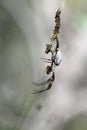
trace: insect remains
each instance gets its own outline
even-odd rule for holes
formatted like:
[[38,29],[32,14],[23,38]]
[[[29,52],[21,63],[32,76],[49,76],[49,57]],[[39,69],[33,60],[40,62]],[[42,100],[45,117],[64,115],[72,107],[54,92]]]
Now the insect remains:
[[[41,58],[44,62],[49,63],[51,64],[49,65],[47,65],[46,70],[47,71],[45,71],[48,76],[51,72],[52,73],[50,78],[48,78],[45,82],[37,83],[33,82],[34,85],[37,86],[47,85],[47,88],[42,90],[34,90],[33,94],[36,94],[49,90],[52,86],[55,79],[55,67],[60,65],[60,64],[62,60],[62,54],[60,49],[59,48],[59,44],[58,35],[61,24],[60,26],[60,17],[61,11],[62,10],[58,9],[55,16],[55,22],[56,24],[53,31],[53,34],[50,40],[50,43],[46,44],[45,54],[46,52],[46,54],[51,53],[51,58],[50,59],[42,58]],[[53,44],[56,43],[56,45]]]

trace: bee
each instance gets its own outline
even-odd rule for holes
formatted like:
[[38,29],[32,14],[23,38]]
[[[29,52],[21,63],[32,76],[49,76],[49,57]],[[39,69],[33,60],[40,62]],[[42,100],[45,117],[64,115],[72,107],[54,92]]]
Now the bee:
[[[56,69],[53,69],[57,66],[59,66],[62,60],[62,54],[60,49],[59,48],[59,44],[58,35],[61,24],[60,26],[60,17],[61,11],[62,10],[58,9],[55,16],[55,22],[56,24],[53,31],[53,36],[51,38],[51,44],[46,44],[46,48],[45,52],[46,54],[51,53],[51,58],[50,59],[42,58],[40,58],[44,60],[44,62],[49,63],[51,64],[49,65],[47,65],[46,70],[47,71],[45,71],[48,76],[51,72],[52,73],[50,78],[48,78],[45,82],[39,83],[37,83],[33,82],[34,85],[37,86],[47,85],[47,88],[42,90],[34,90],[33,94],[35,94],[43,92],[49,90],[52,86],[55,79],[55,71],[54,70]],[[56,41],[56,45],[54,50],[53,48],[53,42]]]

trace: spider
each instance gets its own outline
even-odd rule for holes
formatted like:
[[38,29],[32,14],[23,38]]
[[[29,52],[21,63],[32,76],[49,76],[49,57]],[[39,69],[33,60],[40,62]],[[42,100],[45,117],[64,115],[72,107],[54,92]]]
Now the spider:
[[51,65],[46,67],[46,73],[48,76],[51,72],[52,73],[51,77],[46,81],[41,83],[37,83],[33,82],[34,85],[37,86],[48,85],[46,89],[40,90],[34,90],[33,94],[35,94],[43,92],[50,89],[52,86],[55,79],[55,74],[54,67],[59,65],[61,63],[62,59],[62,54],[59,48],[58,49],[59,45],[58,46],[59,42],[57,42],[56,45],[56,47],[54,51],[50,49],[49,53],[50,51],[52,55],[51,58],[52,59],[49,59],[41,58],[45,61],[43,62],[51,63]]
[[[59,33],[60,23],[60,17],[61,11],[62,10],[58,9],[55,16],[55,23],[56,23],[55,27],[53,31],[53,36],[51,38],[51,44],[46,44],[46,48],[45,52],[46,54],[51,53],[51,58],[50,59],[42,58],[40,58],[44,60],[44,62],[50,63],[50,65],[46,67],[46,73],[48,76],[51,72],[52,73],[51,77],[44,82],[40,83],[37,83],[33,82],[33,83],[35,86],[48,85],[46,89],[40,90],[34,90],[33,94],[36,94],[49,90],[52,86],[55,79],[55,74],[54,67],[58,66],[58,64],[59,66],[62,60],[62,54],[60,49],[59,48],[59,43],[57,35]],[[56,39],[56,45],[53,49],[53,43]]]
[[[51,63],[51,66],[47,66],[46,69],[46,74],[50,74],[51,71],[52,73],[53,68],[52,70],[53,64],[56,66],[60,65],[60,64],[62,60],[62,54],[60,49],[59,48],[59,42],[57,37],[56,42],[56,46],[55,50],[52,50],[50,47],[49,53],[50,51],[52,55],[51,58],[52,59],[40,58],[44,60],[44,62]],[[45,52],[47,52],[48,48],[46,48]],[[48,45],[49,45],[49,44],[48,43]],[[47,45],[47,47],[48,47],[48,46]]]

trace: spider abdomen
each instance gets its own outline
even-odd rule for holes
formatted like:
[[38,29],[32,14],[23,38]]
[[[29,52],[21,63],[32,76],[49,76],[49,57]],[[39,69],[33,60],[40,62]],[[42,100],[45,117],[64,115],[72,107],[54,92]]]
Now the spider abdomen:
[[62,61],[62,55],[61,50],[58,50],[55,58],[55,62],[54,62],[56,66],[60,65],[60,64]]

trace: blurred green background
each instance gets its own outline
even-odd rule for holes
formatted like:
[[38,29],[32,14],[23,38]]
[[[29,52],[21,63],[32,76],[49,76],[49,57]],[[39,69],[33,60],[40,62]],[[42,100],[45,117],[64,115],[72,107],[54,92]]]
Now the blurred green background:
[[[86,74],[87,66],[87,0],[67,0],[63,1],[53,0],[17,0],[0,0],[0,130],[70,130],[87,130],[87,72]],[[40,58],[43,57],[48,57],[44,53],[46,45],[49,41],[52,35],[55,22],[55,13],[57,9],[62,7],[63,3],[65,4],[62,9],[61,20],[61,25],[59,37],[60,45],[63,55],[63,60],[61,64],[55,71],[56,75],[56,79],[51,90],[41,94],[36,95],[32,94],[33,89],[42,89],[43,86],[37,87],[32,84],[33,81],[40,82],[48,78],[45,74],[45,68],[47,64],[42,62]]]

